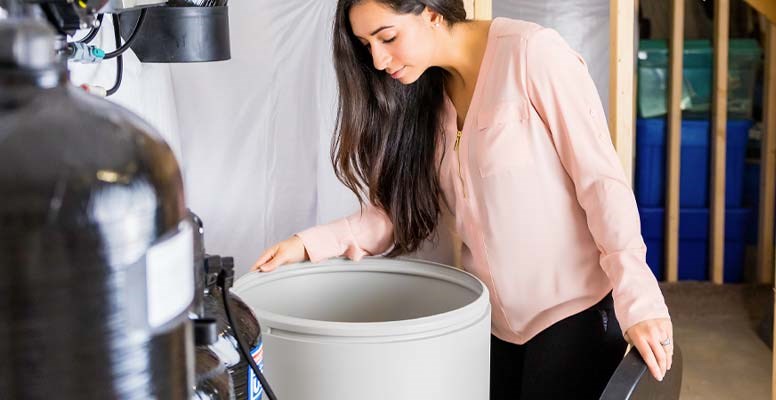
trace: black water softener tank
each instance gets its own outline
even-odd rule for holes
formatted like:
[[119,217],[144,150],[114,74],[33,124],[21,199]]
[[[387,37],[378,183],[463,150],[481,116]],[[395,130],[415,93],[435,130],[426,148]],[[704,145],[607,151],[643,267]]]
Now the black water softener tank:
[[215,319],[195,319],[194,323],[195,349],[195,363],[196,383],[192,400],[235,400],[232,378],[223,362],[212,347],[217,342],[217,325]]
[[231,287],[233,274],[234,263],[232,257],[221,257],[217,255],[210,255],[205,258],[205,269],[207,274],[204,301],[205,316],[216,319],[219,338],[213,347],[220,357],[226,364],[227,368],[233,379],[236,398],[240,400],[256,400],[266,398],[258,379],[251,369],[246,359],[241,356],[235,334],[239,334],[240,341],[248,347],[250,353],[260,370],[263,370],[263,347],[258,320],[250,307],[237,296],[230,292],[228,294],[229,301],[235,326],[229,324],[223,299],[223,290],[217,283],[219,274],[225,274],[230,276],[225,286],[227,291]]
[[184,221],[186,214],[180,170],[169,147],[139,118],[120,107],[68,85],[65,65],[54,53],[54,35],[45,23],[26,19],[0,19],[0,275],[0,398],[33,400],[54,398],[62,400],[146,399],[189,400],[193,385],[193,336],[187,313],[194,295],[191,225]]
[[194,228],[193,243],[195,287],[196,287],[195,297],[190,313],[194,320],[195,344],[195,383],[193,400],[235,400],[233,379],[226,367],[226,362],[220,357],[216,347],[220,340],[226,340],[219,336],[216,319],[206,317],[204,309],[205,283],[206,275],[205,267],[204,230],[202,221],[195,213],[189,211],[188,218]]
[[193,318],[205,318],[204,311],[205,268],[204,261],[205,254],[204,241],[204,230],[202,221],[199,216],[189,209],[187,217],[190,222],[193,229],[193,262],[195,286],[195,294],[190,313]]

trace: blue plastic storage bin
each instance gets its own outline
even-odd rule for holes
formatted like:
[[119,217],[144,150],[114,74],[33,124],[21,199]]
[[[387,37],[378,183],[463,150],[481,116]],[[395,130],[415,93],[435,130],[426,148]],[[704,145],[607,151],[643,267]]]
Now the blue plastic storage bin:
[[749,120],[728,120],[727,127],[726,164],[726,196],[725,200],[726,204],[726,208],[737,208],[744,207],[743,202],[743,193],[745,174],[745,163],[749,132],[753,122]]
[[[709,209],[680,209],[678,276],[680,280],[709,280],[709,263],[708,259],[709,245]],[[741,282],[743,278],[743,271],[746,231],[751,218],[751,210],[747,208],[726,209],[725,223],[724,282]],[[647,262],[657,279],[662,280],[664,275],[664,249],[665,221],[663,208],[640,208],[642,234],[647,246]]]
[[746,160],[744,168],[743,201],[744,206],[756,210],[759,205],[760,179],[760,160]]
[[[661,119],[638,119],[636,135],[636,165],[634,186],[637,201],[641,207],[663,207],[665,203],[666,157],[666,120]],[[706,120],[682,120],[680,180],[680,207],[699,208],[709,207],[710,136],[710,123]],[[729,120],[727,127],[726,166],[726,208],[741,207],[742,201],[745,154],[751,120]]]
[[[752,209],[752,215],[751,222],[747,228],[747,234],[746,243],[750,245],[757,245],[758,238],[759,220],[760,174],[761,169],[759,160],[747,160],[745,164],[743,191],[743,206]],[[776,215],[774,215],[774,222],[776,225]],[[776,243],[776,236],[774,240]]]

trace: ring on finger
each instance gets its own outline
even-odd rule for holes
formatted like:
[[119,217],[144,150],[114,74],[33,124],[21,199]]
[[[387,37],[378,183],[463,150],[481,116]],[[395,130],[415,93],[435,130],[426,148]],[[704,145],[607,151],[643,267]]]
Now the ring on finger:
[[660,342],[661,346],[665,347],[673,345],[670,337],[667,337],[666,339]]

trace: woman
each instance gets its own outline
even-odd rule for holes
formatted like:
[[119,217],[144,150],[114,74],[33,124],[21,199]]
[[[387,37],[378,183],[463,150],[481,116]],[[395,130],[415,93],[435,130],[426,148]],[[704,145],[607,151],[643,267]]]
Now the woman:
[[337,130],[331,151],[337,176],[366,204],[361,212],[335,222],[308,229],[264,251],[252,269],[269,272],[285,263],[344,255],[352,259],[389,252],[389,257],[413,251],[436,230],[443,206],[454,213],[456,229],[463,242],[463,266],[489,286],[492,305],[491,399],[597,399],[624,353],[627,339],[638,349],[657,380],[672,366],[672,324],[659,288],[645,261],[646,249],[640,233],[636,203],[612,145],[599,98],[582,59],[553,31],[527,22],[499,18],[492,21],[466,21],[462,0],[339,0],[334,29],[334,57],[340,92]]

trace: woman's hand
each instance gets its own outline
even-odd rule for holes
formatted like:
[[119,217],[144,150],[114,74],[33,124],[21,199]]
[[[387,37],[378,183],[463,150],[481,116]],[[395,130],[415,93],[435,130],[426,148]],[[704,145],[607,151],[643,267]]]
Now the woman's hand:
[[309,259],[306,249],[301,239],[295,235],[265,250],[255,263],[251,270],[252,271],[269,272],[284,264],[304,261]]
[[667,370],[671,369],[674,345],[673,340],[673,329],[670,319],[665,318],[645,320],[634,325],[626,331],[626,337],[632,345],[637,348],[652,374],[659,381],[661,382]]

